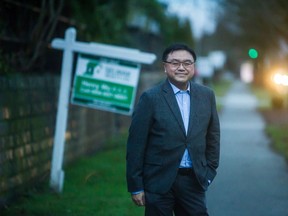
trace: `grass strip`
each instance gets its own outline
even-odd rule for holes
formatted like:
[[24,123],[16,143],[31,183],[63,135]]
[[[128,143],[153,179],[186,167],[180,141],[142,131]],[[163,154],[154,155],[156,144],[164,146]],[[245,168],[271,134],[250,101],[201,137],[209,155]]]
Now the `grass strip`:
[[228,80],[218,80],[213,83],[212,88],[215,92],[215,94],[217,98],[216,100],[217,110],[220,112],[223,107],[222,100],[223,98],[229,90],[232,84],[232,82]]
[[265,131],[267,135],[271,138],[271,145],[274,150],[285,157],[285,158],[288,162],[288,133],[287,135],[288,128],[288,124],[285,124],[279,123],[279,118],[273,119],[268,118],[263,112],[263,111],[268,110],[270,110],[276,113],[279,111],[274,109],[271,106],[271,94],[268,90],[263,87],[257,86],[253,85],[255,86],[251,86],[252,91],[257,98],[259,102],[259,107],[257,108],[261,111],[262,109],[262,115],[266,121],[266,126]]
[[215,81],[212,86],[213,90],[214,90],[217,97],[221,97],[225,96],[228,91],[230,88],[232,84],[232,81],[226,80],[217,80],[219,81]]
[[273,149],[274,149],[285,157],[285,158],[288,162],[288,136],[287,132],[288,130],[288,124],[286,125],[272,125],[268,124],[266,128],[266,132],[268,135],[272,140],[272,145]]
[[63,194],[57,194],[53,193],[49,190],[48,183],[44,191],[38,192],[30,192],[28,196],[22,197],[20,201],[6,209],[1,215],[26,215],[32,216],[36,215],[47,216],[63,216],[67,215],[72,216],[110,216],[116,216],[143,215],[144,208],[135,206],[131,200],[130,195],[127,191],[125,175],[125,144],[126,136],[121,134],[121,138],[111,142],[118,143],[116,147],[108,143],[109,149],[98,153],[94,156],[85,157],[70,165],[65,170],[65,180]]

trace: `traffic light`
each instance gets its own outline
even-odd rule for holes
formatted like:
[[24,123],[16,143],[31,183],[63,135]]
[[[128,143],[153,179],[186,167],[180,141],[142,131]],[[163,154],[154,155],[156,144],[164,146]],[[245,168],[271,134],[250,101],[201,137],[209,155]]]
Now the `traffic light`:
[[250,48],[248,52],[249,57],[253,59],[256,59],[258,56],[258,51],[255,49],[254,48]]

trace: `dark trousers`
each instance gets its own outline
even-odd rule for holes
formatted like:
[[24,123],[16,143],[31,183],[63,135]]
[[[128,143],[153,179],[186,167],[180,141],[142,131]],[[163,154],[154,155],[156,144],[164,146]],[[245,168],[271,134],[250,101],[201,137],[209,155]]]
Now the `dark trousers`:
[[[166,194],[158,194],[152,193],[145,191],[145,216],[173,216],[173,212],[175,216],[208,216],[206,205],[206,201],[205,192],[199,184],[192,169],[191,172],[178,173],[177,177],[170,191]],[[161,184],[161,182],[158,183]]]

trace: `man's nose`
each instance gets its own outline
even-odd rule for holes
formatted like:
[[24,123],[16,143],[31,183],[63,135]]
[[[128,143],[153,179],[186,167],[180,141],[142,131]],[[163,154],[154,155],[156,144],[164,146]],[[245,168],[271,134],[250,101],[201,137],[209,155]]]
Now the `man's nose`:
[[184,68],[183,63],[180,63],[179,67],[177,68],[180,69],[185,70],[185,66]]

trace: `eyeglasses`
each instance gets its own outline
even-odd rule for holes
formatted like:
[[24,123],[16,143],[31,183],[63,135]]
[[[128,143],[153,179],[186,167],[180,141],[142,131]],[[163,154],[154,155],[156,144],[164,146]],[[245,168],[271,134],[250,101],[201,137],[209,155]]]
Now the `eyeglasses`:
[[186,67],[186,69],[191,67],[195,62],[189,61],[179,62],[181,61],[170,61],[172,62],[166,61],[162,61],[165,63],[166,63],[170,64],[173,68],[178,69],[182,63],[182,65],[185,69]]

